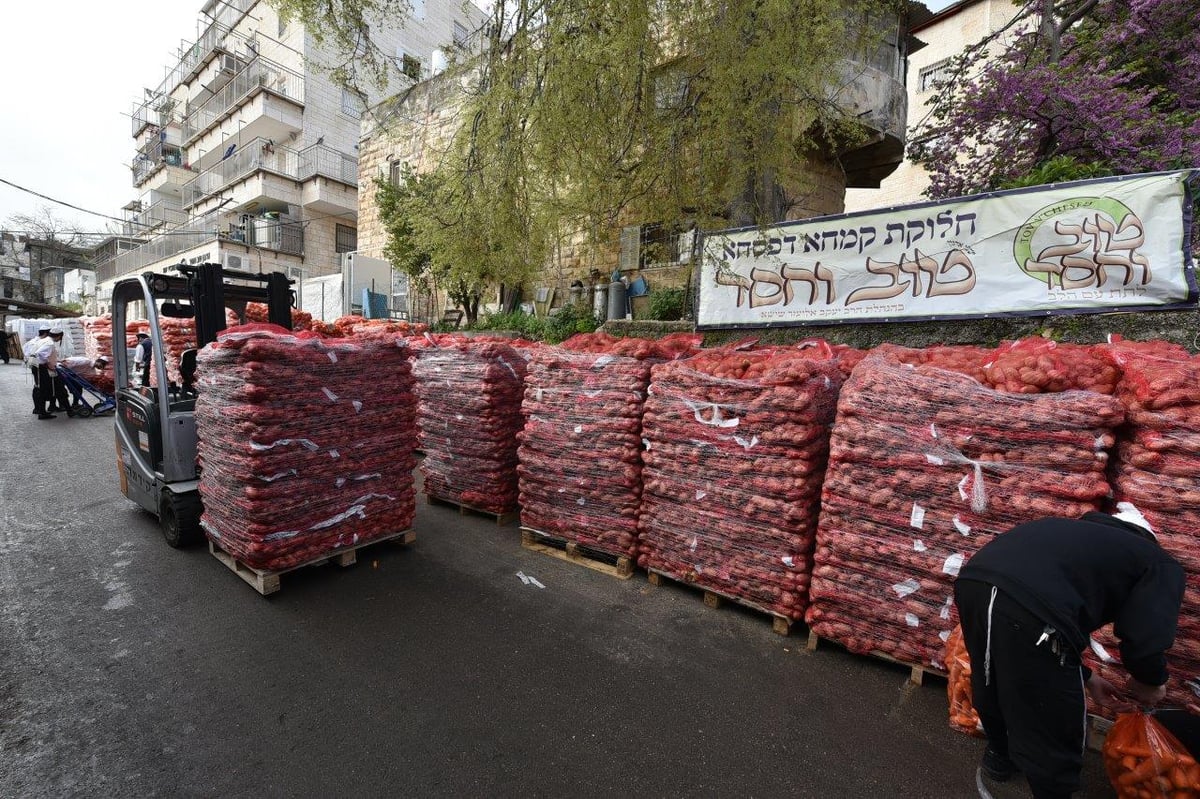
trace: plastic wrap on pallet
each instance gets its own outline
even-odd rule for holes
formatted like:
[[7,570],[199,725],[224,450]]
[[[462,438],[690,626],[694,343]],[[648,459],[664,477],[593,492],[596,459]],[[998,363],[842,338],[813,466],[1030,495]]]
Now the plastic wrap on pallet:
[[[1113,363],[1122,371],[1116,394],[1126,407],[1129,422],[1123,427],[1111,470],[1115,502],[1120,510],[1139,513],[1154,532],[1160,545],[1184,567],[1187,579],[1175,643],[1168,654],[1169,675],[1167,704],[1182,706],[1200,704],[1200,358],[1168,342],[1130,342],[1117,339],[1106,350]],[[1105,653],[1097,652],[1098,670],[1105,676],[1123,681],[1116,641],[1108,630],[1095,637]]]
[[616,556],[635,556],[641,489],[641,416],[652,364],[692,352],[700,341],[694,336],[671,336],[660,340],[618,339],[600,333],[577,336],[557,347],[537,348],[528,366],[522,410],[526,420],[520,439],[518,470],[522,526]]
[[643,420],[644,459],[639,552],[639,565],[793,619],[802,619],[807,600],[819,498],[836,398],[844,377],[827,345],[817,349],[718,350],[653,367]]
[[904,362],[894,348],[882,348],[861,362],[842,389],[830,445],[807,620],[814,631],[857,652],[877,651],[908,664],[941,667],[945,642],[955,623],[951,586],[962,564],[987,541],[1018,523],[1048,516],[1074,518],[1099,507],[1111,490],[1104,470],[1125,410],[1116,398],[1092,392],[1010,393],[996,391],[959,372]]
[[517,506],[517,434],[524,424],[521,409],[527,358],[509,345],[491,341],[461,339],[420,349],[413,368],[419,398],[418,421],[418,444],[425,454],[420,466],[427,495],[497,514],[512,512]]
[[249,566],[275,571],[308,562],[336,549],[365,543],[410,528],[415,510],[415,397],[408,349],[403,343],[322,339],[310,333],[293,334],[272,325],[250,325],[228,329],[199,354],[199,394],[195,413],[202,473],[200,485],[206,532],[219,546]]

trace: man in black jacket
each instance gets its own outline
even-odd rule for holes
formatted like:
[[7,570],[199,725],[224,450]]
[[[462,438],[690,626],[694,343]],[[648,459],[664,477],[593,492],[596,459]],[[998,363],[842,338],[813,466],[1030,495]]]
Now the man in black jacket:
[[1067,798],[1079,787],[1086,728],[1085,688],[1095,701],[1108,705],[1118,697],[1113,686],[1081,664],[1080,657],[1094,631],[1111,622],[1120,644],[1122,663],[1131,676],[1125,691],[1140,705],[1154,705],[1165,697],[1167,674],[1165,653],[1173,643],[1184,586],[1183,567],[1160,548],[1147,527],[1126,519],[1141,517],[1140,515],[1089,513],[1078,519],[1049,518],[1019,525],[983,546],[961,570],[955,585],[955,597],[972,666],[973,701],[988,739],[980,773],[994,781],[1007,781],[1018,769],[1025,774],[1036,799]]

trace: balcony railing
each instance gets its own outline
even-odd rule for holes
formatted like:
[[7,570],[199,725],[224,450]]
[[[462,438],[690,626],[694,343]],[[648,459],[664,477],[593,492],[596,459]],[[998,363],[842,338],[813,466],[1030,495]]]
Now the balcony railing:
[[139,186],[155,171],[161,166],[166,165],[183,167],[183,156],[181,148],[175,145],[167,144],[159,140],[153,140],[145,145],[139,150],[132,163],[133,177],[133,186]]
[[217,214],[210,214],[192,221],[184,228],[166,233],[132,250],[125,251],[107,263],[100,265],[97,270],[97,281],[102,281],[137,271],[153,264],[214,240],[218,237],[217,229],[218,219]]
[[199,107],[191,111],[185,116],[182,126],[182,138],[185,145],[190,143],[202,132],[207,129],[237,106],[250,94],[260,89],[266,89],[286,97],[300,104],[304,103],[304,79],[302,75],[261,57],[255,57],[242,68],[225,87]]
[[205,198],[218,193],[231,184],[259,171],[265,171],[298,181],[304,181],[320,174],[356,187],[358,166],[356,157],[322,145],[313,145],[300,151],[274,144],[267,139],[257,138],[238,148],[229,156],[210,169],[202,173],[183,187],[183,207],[190,208]]
[[357,157],[334,149],[324,144],[316,144],[299,151],[299,170],[297,178],[303,181],[318,175],[326,177],[354,186],[358,184],[358,161]]
[[156,201],[141,211],[131,216],[125,223],[125,234],[133,236],[144,234],[148,231],[165,224],[172,227],[181,226],[187,221],[187,214],[182,208],[178,200],[171,198],[163,198]]
[[216,19],[208,24],[193,43],[184,45],[178,52],[178,61],[172,66],[167,67],[164,79],[152,93],[152,99],[134,107],[132,115],[132,133],[135,137],[146,124],[164,124],[166,120],[161,119],[156,109],[162,99],[168,97],[218,46],[230,49],[236,45],[242,45],[237,49],[244,49],[249,40],[232,32],[232,26],[256,4],[258,0],[222,0],[215,13]]

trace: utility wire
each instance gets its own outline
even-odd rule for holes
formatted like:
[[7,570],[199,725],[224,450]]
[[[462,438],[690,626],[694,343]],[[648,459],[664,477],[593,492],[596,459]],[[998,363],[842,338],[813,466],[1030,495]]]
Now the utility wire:
[[0,182],[11,187],[53,203],[61,205],[83,213],[104,218],[123,223],[128,221],[117,217],[102,213],[89,210],[67,202],[49,196],[17,184],[0,177]]

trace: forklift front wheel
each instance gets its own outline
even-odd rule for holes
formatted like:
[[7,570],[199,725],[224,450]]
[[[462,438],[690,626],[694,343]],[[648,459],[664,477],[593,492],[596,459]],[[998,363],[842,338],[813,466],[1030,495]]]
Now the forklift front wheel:
[[201,543],[205,538],[200,523],[202,508],[199,492],[178,493],[164,489],[160,501],[160,522],[164,537],[170,547],[179,548]]

